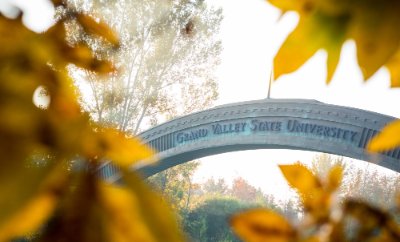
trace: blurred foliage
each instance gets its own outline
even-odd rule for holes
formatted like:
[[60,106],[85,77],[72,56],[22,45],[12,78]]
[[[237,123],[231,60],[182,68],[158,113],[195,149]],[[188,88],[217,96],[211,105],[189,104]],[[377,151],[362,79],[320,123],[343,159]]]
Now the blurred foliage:
[[400,36],[398,29],[400,22],[400,2],[396,0],[384,0],[380,1],[370,0],[357,0],[353,1],[347,0],[267,0],[273,5],[281,9],[283,13],[287,11],[296,11],[300,17],[297,27],[286,39],[275,58],[274,63],[275,74],[276,78],[284,74],[290,73],[296,70],[315,54],[318,50],[323,49],[328,53],[327,68],[327,83],[331,80],[338,64],[343,43],[349,39],[353,39],[357,47],[357,59],[365,80],[369,78],[380,68],[384,65],[391,73],[391,87],[400,87],[400,74],[399,70],[400,52],[399,46]]
[[295,189],[299,195],[304,209],[304,218],[297,224],[292,223],[281,215],[271,210],[265,209],[256,209],[247,211],[234,215],[231,219],[231,225],[240,238],[246,241],[365,241],[400,241],[400,227],[393,217],[394,213],[398,215],[400,211],[400,203],[392,214],[386,211],[356,200],[348,199],[340,203],[337,197],[336,192],[341,182],[342,176],[342,168],[338,166],[333,167],[327,176],[323,179],[317,177],[311,171],[301,164],[294,164],[292,165],[281,165],[280,168],[289,185]]
[[[40,229],[33,239],[39,241],[181,241],[182,237],[174,217],[160,197],[149,190],[135,174],[127,173],[128,169],[136,162],[149,160],[153,152],[136,139],[130,138],[116,130],[105,128],[91,122],[88,114],[83,112],[78,103],[74,86],[66,68],[71,64],[98,74],[116,74],[113,64],[104,59],[91,48],[87,41],[67,42],[65,26],[72,22],[79,26],[82,34],[93,40],[100,40],[108,52],[115,52],[119,47],[118,37],[104,23],[69,7],[61,1],[53,0],[58,14],[55,24],[44,33],[36,33],[26,28],[22,22],[22,12],[13,20],[0,15],[0,97],[0,162],[2,168],[0,172],[0,241],[8,241],[16,237],[34,233]],[[124,186],[114,186],[100,181],[94,172],[103,159],[109,159],[122,170]],[[35,106],[33,101],[35,92],[38,88],[45,89],[44,94],[50,102],[45,106]],[[70,161],[82,161],[84,169],[77,170],[70,166]]]

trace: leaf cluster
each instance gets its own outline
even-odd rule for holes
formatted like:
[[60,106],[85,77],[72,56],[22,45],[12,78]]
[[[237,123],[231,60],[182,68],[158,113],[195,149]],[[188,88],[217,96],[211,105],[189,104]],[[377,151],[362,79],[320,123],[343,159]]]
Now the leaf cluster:
[[391,87],[400,87],[400,73],[398,68],[400,57],[400,50],[399,46],[400,36],[398,29],[400,22],[400,3],[396,0],[385,0],[381,1],[369,0],[300,0],[296,1],[288,0],[267,0],[273,5],[279,8],[284,12],[289,11],[296,11],[300,17],[297,27],[288,37],[283,44],[275,58],[274,63],[275,74],[277,78],[282,75],[295,71],[319,50],[323,49],[328,53],[327,66],[327,83],[331,80],[338,64],[342,45],[347,40],[351,39],[355,41],[357,49],[357,59],[365,80],[369,78],[380,68],[384,65],[391,73]]
[[[343,202],[339,203],[336,195],[336,191],[340,184],[342,177],[342,168],[339,166],[334,167],[329,173],[326,179],[321,179],[311,173],[311,171],[301,164],[295,164],[293,165],[281,165],[280,168],[289,185],[296,189],[300,197],[305,213],[303,220],[297,224],[292,223],[279,214],[271,210],[263,209],[256,209],[247,211],[234,215],[231,219],[231,225],[238,236],[246,241],[341,241],[400,241],[400,227],[391,214],[387,212],[362,202],[350,199]],[[399,212],[399,206],[396,211]]]
[[[53,0],[53,4],[59,13],[56,23],[46,32],[36,33],[25,27],[22,22],[22,12],[16,19],[10,19],[0,14],[0,106],[0,162],[2,168],[0,172],[0,241],[8,241],[16,237],[33,233],[42,227],[42,231],[34,239],[41,241],[182,241],[173,217],[162,199],[145,187],[137,176],[127,172],[135,163],[149,159],[153,152],[139,141],[113,129],[105,128],[91,122],[88,114],[83,112],[77,100],[75,88],[67,70],[67,65],[74,65],[98,74],[106,74],[116,71],[110,61],[101,59],[86,41],[71,42],[67,40],[66,26],[71,22],[77,24],[85,35],[106,42],[114,51],[119,45],[118,38],[104,23],[70,7],[62,1]],[[95,172],[104,160],[109,160],[122,169],[124,186],[109,185],[99,180]],[[44,94],[50,101],[47,107],[37,107],[32,100],[35,92],[39,88],[45,88]],[[68,163],[78,160],[83,161],[83,170],[72,170]]]

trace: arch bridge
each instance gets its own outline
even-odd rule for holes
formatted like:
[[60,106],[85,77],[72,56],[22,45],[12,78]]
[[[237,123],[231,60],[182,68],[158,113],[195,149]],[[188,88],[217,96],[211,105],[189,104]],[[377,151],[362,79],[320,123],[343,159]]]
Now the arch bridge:
[[[359,109],[327,104],[313,100],[285,99],[265,99],[253,101],[243,102],[224,105],[177,118],[143,132],[138,136],[158,152],[159,161],[153,165],[136,168],[145,178],[176,165],[202,157],[233,151],[261,149],[287,149],[315,151],[339,155],[374,163],[398,172],[400,171],[400,148],[377,154],[369,154],[366,150],[367,143],[374,136],[387,124],[395,120],[393,117]],[[118,170],[109,164],[105,164],[99,171],[100,175],[109,180],[118,180]]]

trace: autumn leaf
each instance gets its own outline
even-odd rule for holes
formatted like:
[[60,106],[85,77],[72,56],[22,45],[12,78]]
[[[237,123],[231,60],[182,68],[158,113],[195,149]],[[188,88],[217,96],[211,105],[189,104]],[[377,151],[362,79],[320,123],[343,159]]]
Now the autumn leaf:
[[124,133],[110,129],[104,129],[98,132],[98,134],[100,137],[99,141],[99,145],[104,149],[104,157],[109,159],[117,165],[121,167],[128,168],[138,162],[148,162],[146,163],[154,162],[154,151],[145,145],[136,138],[130,138],[126,137]]
[[59,204],[54,215],[43,230],[37,237],[37,241],[83,241],[110,241],[119,242],[138,241],[149,242],[153,241],[166,242],[176,242],[183,241],[183,237],[180,231],[175,217],[170,209],[165,203],[162,198],[148,188],[141,179],[134,174],[123,173],[123,178],[126,185],[108,184],[102,181],[99,181],[94,173],[82,172],[74,173],[72,182],[70,182],[70,188]]
[[396,204],[396,208],[399,212],[400,210],[400,193],[396,195],[396,200],[395,198]]
[[107,215],[108,223],[106,227],[110,238],[116,242],[143,241],[157,241],[152,233],[152,228],[147,226],[139,205],[137,200],[137,196],[142,196],[139,194],[135,194],[123,187],[117,187],[112,185],[104,184],[100,187],[101,194],[100,201]]
[[400,68],[398,68],[400,65],[400,50],[397,50],[396,54],[391,57],[391,58],[386,65],[390,73],[391,77],[391,81],[390,81],[392,89],[394,87],[400,87]]
[[129,172],[122,170],[123,178],[123,182],[130,191],[136,196],[138,208],[140,210],[143,221],[151,231],[156,241],[164,242],[175,242],[184,241],[183,235],[177,222],[176,216],[164,200],[164,199],[155,192],[148,188],[135,173]]
[[260,242],[264,241],[277,242],[293,241],[297,235],[295,230],[289,222],[285,218],[273,211],[268,210],[264,209],[255,209],[247,211],[236,214],[230,219],[230,223],[234,231],[239,237],[245,241],[250,242]]
[[[50,217],[65,189],[68,183],[68,173],[62,165],[58,165],[58,167],[47,169],[42,167],[38,168],[31,167],[26,169],[20,169],[18,174],[12,174],[24,176],[11,178],[7,176],[8,180],[4,181],[7,189],[12,191],[8,191],[1,187],[1,191],[3,195],[0,201],[0,205],[9,209],[6,211],[2,210],[0,220],[0,241],[6,241],[15,237],[32,233],[36,230]],[[44,180],[42,176],[47,176]],[[11,207],[9,203],[13,203]],[[20,171],[26,171],[23,173]]]
[[341,47],[346,40],[354,39],[356,43],[358,63],[363,74],[365,80],[369,78],[380,68],[386,65],[391,73],[392,77],[392,86],[397,86],[398,70],[393,64],[397,62],[394,57],[399,49],[400,33],[397,29],[400,23],[400,2],[391,0],[381,1],[365,0],[367,1],[351,1],[341,0],[337,1],[327,0],[300,0],[296,1],[284,0],[269,0],[270,3],[279,8],[284,12],[289,11],[296,11],[300,17],[299,23],[295,30],[290,34],[276,55],[274,62],[276,77],[293,72],[306,62],[316,51],[323,49],[327,51],[328,55],[327,68],[328,66],[327,82],[330,81],[335,71],[340,55]]
[[[325,16],[321,14],[316,13],[307,18],[301,19],[296,29],[290,34],[281,47],[274,60],[274,72],[276,78],[287,73],[293,72],[301,66],[320,49],[323,48],[328,52],[328,59],[327,66],[328,70],[327,83],[331,80],[339,60],[341,48],[344,41],[344,26],[347,21],[347,17],[343,15],[341,21],[333,22],[329,16]],[[312,35],[312,41],[308,40]]]
[[92,51],[85,45],[80,44],[73,47],[70,47],[66,53],[66,58],[77,66],[82,68],[96,72],[100,74],[105,74],[110,73],[116,71],[116,70],[112,63],[108,61],[98,59],[98,58],[94,57]]
[[[69,193],[65,194],[61,191],[70,183],[62,181],[68,165],[63,162],[78,158],[86,162],[86,167],[95,167],[99,166],[98,160],[111,159],[121,167],[127,167],[135,162],[144,160],[152,154],[151,150],[143,145],[136,139],[128,138],[120,132],[110,129],[102,129],[92,123],[88,115],[83,112],[78,102],[73,81],[68,75],[67,66],[72,64],[100,74],[113,71],[112,65],[106,61],[99,60],[94,52],[84,43],[71,43],[66,40],[65,22],[69,19],[61,15],[59,21],[46,32],[38,34],[26,28],[22,23],[22,15],[15,19],[8,19],[0,15],[0,55],[0,93],[2,97],[0,101],[0,113],[2,117],[0,124],[0,163],[2,167],[0,174],[0,190],[3,195],[0,199],[0,241],[30,233],[42,226],[57,207],[56,213],[49,223],[43,238],[56,242],[64,235],[74,241],[78,238],[84,241],[102,241],[103,237],[98,232],[99,226],[108,225],[102,220],[106,215],[99,198],[99,187],[91,169],[79,178],[75,178],[76,183],[70,189]],[[97,24],[89,18],[79,15],[80,22],[90,34],[100,36],[116,45],[118,41],[105,25]],[[31,100],[35,91],[40,86],[44,86],[51,101],[46,109],[37,108]],[[36,163],[33,157],[35,153],[43,154],[43,159]],[[63,173],[55,172],[56,162],[63,166]],[[59,7],[67,7],[58,0]],[[120,225],[130,227],[132,223]],[[72,13],[73,9],[64,12]],[[122,204],[114,203],[114,207]],[[146,211],[146,206],[140,207]],[[171,228],[166,225],[163,229]]]
[[36,236],[35,240],[43,242],[57,242],[72,241],[81,242],[86,241],[105,242],[110,240],[106,232],[107,218],[99,202],[99,184],[96,177],[93,173],[83,172],[73,173],[69,188],[59,203],[53,215],[40,233]]
[[77,66],[96,73],[101,74],[105,74],[113,72],[116,70],[112,63],[107,60],[102,60],[97,57],[94,52],[87,44],[82,41],[79,42],[74,45],[72,45],[66,42],[66,31],[64,26],[62,22],[59,22],[52,26],[49,30],[43,34],[46,39],[51,40],[48,48],[51,47],[53,52],[58,52],[61,56],[53,55],[49,59],[56,64],[61,66],[70,64],[74,64]]
[[332,202],[332,194],[340,184],[341,178],[341,168],[337,167],[330,172],[328,179],[326,182],[321,181],[318,177],[313,174],[310,170],[300,163],[297,163],[292,165],[281,165],[279,166],[285,178],[291,187],[295,188],[299,194],[305,211],[315,223],[324,223],[330,218]]
[[306,209],[301,222],[292,224],[276,212],[264,209],[255,209],[239,213],[233,216],[230,222],[234,231],[242,240],[251,242],[266,241],[291,241],[308,242],[331,241],[370,241],[381,242],[386,241],[391,242],[400,241],[400,227],[392,215],[386,211],[370,205],[364,202],[348,199],[343,201],[340,206],[331,202],[333,193],[339,186],[341,182],[343,174],[343,170],[339,165],[332,168],[325,180],[320,180],[316,177],[304,166],[298,163],[293,165],[281,165],[280,168],[290,185],[296,188],[302,196],[302,202]]
[[400,121],[395,121],[391,123],[390,123],[386,126],[383,129],[379,134],[372,138],[368,144],[367,149],[373,152],[379,152],[392,149],[395,148],[400,145]]
[[119,44],[119,40],[117,36],[114,31],[112,31],[108,25],[99,21],[97,21],[90,16],[83,14],[77,14],[76,17],[77,20],[81,25],[87,33],[99,36],[104,38],[112,44],[118,47]]
[[341,184],[343,176],[343,169],[340,165],[336,165],[329,171],[327,185],[327,189],[332,192],[338,189]]
[[365,241],[369,238],[373,237],[377,237],[383,234],[382,240],[376,240],[378,241],[400,241],[400,228],[391,215],[385,211],[362,202],[353,200],[347,200],[344,205],[344,213],[348,216],[350,216],[358,220],[360,227],[353,232],[356,234],[357,241]]
[[280,165],[279,167],[282,173],[290,186],[298,190],[299,193],[303,196],[308,196],[314,191],[322,188],[322,185],[318,178],[309,170],[303,165],[298,163],[291,165]]

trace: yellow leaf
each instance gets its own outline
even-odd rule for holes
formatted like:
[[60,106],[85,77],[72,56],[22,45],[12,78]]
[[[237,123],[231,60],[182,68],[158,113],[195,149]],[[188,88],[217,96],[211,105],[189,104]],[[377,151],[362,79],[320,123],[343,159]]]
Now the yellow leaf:
[[52,213],[58,199],[52,194],[46,193],[45,194],[41,194],[27,202],[27,205],[18,210],[17,214],[16,214],[7,220],[7,223],[0,228],[0,241],[6,241],[9,239],[14,237],[26,235],[38,229],[43,223]]
[[123,182],[134,196],[136,197],[138,208],[141,212],[144,224],[146,222],[147,227],[151,229],[151,232],[155,239],[160,242],[177,242],[184,241],[183,235],[177,222],[177,218],[171,209],[159,195],[146,186],[140,178],[134,173],[128,173],[124,170],[122,170],[123,178]]
[[342,42],[338,43],[330,45],[330,48],[327,49],[327,55],[328,53],[327,60],[327,74],[326,83],[329,84],[332,79],[338,64],[340,59],[340,54]]
[[388,69],[390,73],[391,79],[391,87],[400,87],[400,67],[399,69],[400,63],[400,50],[398,50],[386,64],[386,66]]
[[82,26],[85,30],[87,32],[94,35],[100,36],[104,38],[112,44],[116,46],[120,45],[119,44],[119,40],[115,33],[112,31],[108,25],[101,22],[99,22],[95,20],[91,17],[87,15],[83,14],[77,14],[76,19],[77,17],[77,20]]
[[[3,200],[7,199],[9,203],[13,203],[13,206],[7,206],[7,201],[0,201],[1,205],[10,210],[5,214],[9,216],[0,218],[0,241],[6,241],[14,237],[26,235],[35,231],[50,217],[55,207],[67,184],[67,172],[62,165],[58,165],[55,169],[48,169],[43,167],[39,168],[35,167],[28,168],[29,171],[23,173],[23,178],[14,177],[14,179],[22,179],[24,188],[11,187],[13,190],[13,195],[1,189]],[[5,185],[10,185],[10,183],[17,183],[8,177],[12,181],[7,181]],[[33,176],[35,170],[40,177],[38,182],[39,177]],[[20,199],[24,194],[25,196],[23,200]],[[44,174],[47,178],[43,179]],[[34,185],[39,186],[35,189]],[[33,178],[37,180],[30,180]],[[3,211],[2,215],[5,215]]]
[[293,31],[285,41],[277,54],[274,59],[274,75],[277,80],[281,75],[293,72],[306,62],[309,58],[313,56],[320,47],[317,43],[313,42],[309,44],[304,42],[312,32],[309,25],[302,19],[298,27]]
[[284,12],[289,11],[295,11],[302,15],[311,14],[316,11],[321,9],[322,10],[330,15],[339,15],[348,8],[349,4],[347,0],[322,0],[324,1],[318,0],[295,0],[297,1],[289,0],[266,0],[270,3]]
[[293,165],[280,165],[280,168],[286,180],[288,181],[289,185],[296,189],[299,194],[306,213],[308,213],[315,223],[322,224],[329,220],[332,202],[332,192],[340,185],[341,173],[341,169],[339,168],[334,169],[329,175],[327,185],[323,187],[323,183],[307,168],[303,165],[298,163]]
[[394,77],[392,77],[392,86],[398,86],[398,65],[393,64],[389,64],[392,56],[399,51],[400,32],[397,30],[400,23],[400,4],[396,1],[359,1],[337,0],[269,0],[269,2],[279,8],[284,12],[289,11],[296,11],[300,16],[299,24],[289,36],[279,51],[275,60],[275,71],[277,78],[281,75],[295,71],[303,64],[319,49],[325,49],[328,53],[328,66],[327,83],[331,79],[336,68],[340,55],[341,47],[344,42],[349,39],[354,39],[356,43],[358,61],[365,80],[373,75],[380,67],[387,65]]
[[270,242],[278,242],[293,241],[296,237],[296,231],[292,226],[285,218],[273,211],[264,209],[253,209],[255,210],[246,211],[235,215],[231,218],[230,223],[234,231],[239,237],[245,241],[252,242],[263,242],[261,241]]
[[39,236],[38,241],[45,241],[50,242],[57,241],[61,238],[65,241],[110,241],[119,242],[138,241],[149,242],[153,241],[166,242],[178,242],[183,241],[183,237],[180,231],[176,220],[172,212],[158,195],[145,185],[141,179],[132,174],[123,173],[123,186],[119,187],[98,181],[96,175],[91,172],[82,172],[75,175],[71,188],[62,200],[55,214]]
[[367,146],[368,150],[374,152],[379,152],[392,149],[395,148],[400,145],[400,121],[396,121],[392,122],[385,126],[381,132],[377,135],[371,139]]
[[327,14],[327,15],[334,16],[342,15],[344,13],[348,11],[348,10],[351,6],[351,1],[345,0],[317,0],[315,1],[318,8],[319,9],[323,12]]
[[46,32],[42,35],[48,42],[49,48],[59,54],[54,54],[51,56],[49,58],[52,63],[58,66],[63,67],[71,63],[76,65],[79,67],[95,72],[99,74],[104,74],[109,73],[115,71],[115,68],[112,63],[106,60],[101,60],[96,57],[92,49],[90,49],[88,45],[84,43],[79,43],[73,46],[66,42],[66,32],[63,24],[59,22],[53,26]]
[[99,131],[100,141],[99,145],[104,151],[104,156],[114,162],[117,166],[128,168],[134,164],[138,162],[151,162],[155,160],[152,159],[154,152],[150,148],[142,143],[136,138],[128,138],[122,133],[118,131],[110,129],[106,129],[102,131]]
[[[290,34],[281,47],[274,59],[274,71],[276,78],[284,74],[293,72],[301,66],[320,49],[323,48],[328,52],[328,57],[327,68],[328,66],[327,82],[330,81],[336,69],[340,56],[341,46],[344,40],[345,26],[348,20],[345,16],[340,18],[335,16],[335,19],[339,18],[341,20],[335,21],[330,17],[317,13],[301,18],[299,23],[295,30]],[[310,40],[310,36],[312,36],[312,40]]]
[[303,196],[308,196],[316,190],[320,190],[322,186],[321,183],[317,177],[313,175],[314,174],[303,165],[299,164],[294,164],[292,165],[280,165],[279,167],[285,178],[288,181],[289,185],[298,190],[299,193]]
[[[344,214],[347,216],[351,216],[359,221],[360,227],[355,230],[353,234],[356,234],[355,241],[366,241],[366,238],[371,237],[372,234],[376,235],[387,232],[391,240],[381,240],[384,241],[400,241],[400,228],[398,224],[392,216],[388,212],[375,207],[361,201],[351,200],[347,200],[344,204]],[[378,232],[378,234],[375,233]]]
[[147,226],[144,222],[146,218],[143,218],[141,209],[150,209],[148,208],[140,208],[136,196],[142,196],[139,194],[135,194],[122,187],[117,187],[110,185],[102,184],[100,188],[101,190],[100,201],[107,215],[107,224],[108,222],[107,230],[112,241],[117,242],[144,241],[156,241],[151,233],[152,228]]
[[356,10],[351,22],[351,28],[349,31],[349,35],[353,37],[356,43],[357,49],[357,58],[365,80],[369,78],[380,68],[387,63],[390,59],[397,51],[399,47],[400,35],[398,28],[400,24],[399,10],[389,5],[380,6],[381,11],[375,11],[377,10],[366,7],[362,7]]
[[301,242],[321,242],[321,241],[318,236],[314,236],[304,239],[302,239]]
[[328,190],[331,191],[335,191],[340,186],[343,176],[343,170],[341,166],[340,165],[336,165],[330,170],[328,178]]
[[86,241],[103,242],[110,241],[106,234],[107,223],[107,219],[99,202],[99,190],[96,176],[91,172],[77,172],[79,173],[74,173],[68,190],[61,200],[56,210],[51,219],[37,236],[37,241],[47,242],[62,241]]
[[66,51],[65,56],[66,59],[72,63],[73,63],[79,67],[95,72],[99,74],[105,74],[113,72],[116,70],[112,63],[108,61],[100,60],[93,56],[92,50],[90,50],[90,48],[85,45],[80,44],[82,45],[77,45],[73,47],[70,47],[68,51]]
[[317,3],[317,0],[299,0],[295,1],[291,0],[268,0],[268,2],[269,2],[276,7],[280,8],[283,12],[290,11],[296,11],[300,13],[301,14],[309,14],[314,11]]

